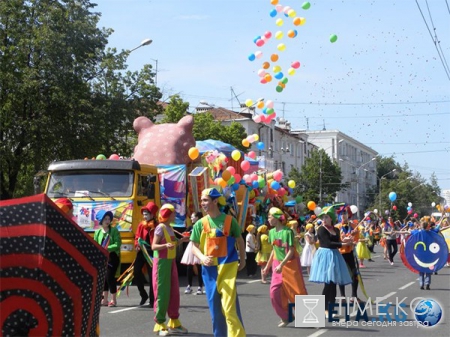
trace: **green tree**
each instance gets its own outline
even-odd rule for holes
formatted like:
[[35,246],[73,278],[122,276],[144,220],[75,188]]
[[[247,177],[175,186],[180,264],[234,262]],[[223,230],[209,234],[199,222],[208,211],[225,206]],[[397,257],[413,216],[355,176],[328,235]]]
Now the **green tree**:
[[177,123],[182,118],[187,115],[189,106],[189,102],[185,102],[181,99],[179,95],[174,95],[170,97],[170,100],[167,106],[164,111],[164,116],[161,121],[161,123]]
[[88,0],[44,1],[33,0],[27,1],[11,0],[0,2],[0,159],[1,163],[0,198],[4,199],[33,193],[32,184],[34,174],[47,167],[51,161],[89,157],[102,153],[107,155],[113,152],[129,155],[132,150],[127,139],[132,129],[132,122],[136,116],[158,111],[157,102],[161,96],[153,81],[154,74],[151,65],[147,65],[139,72],[126,72],[126,60],[130,51],[116,52],[115,48],[105,50],[111,30],[96,28],[101,14],[92,12],[95,5]]
[[301,168],[300,174],[293,174],[288,177],[296,182],[295,194],[301,194],[304,201],[315,201],[318,205],[320,201],[320,192],[322,192],[322,204],[331,203],[334,201],[338,191],[348,188],[348,184],[342,182],[342,175],[340,167],[330,159],[330,158],[322,148],[317,151],[311,151],[311,158],[306,158],[305,163]]

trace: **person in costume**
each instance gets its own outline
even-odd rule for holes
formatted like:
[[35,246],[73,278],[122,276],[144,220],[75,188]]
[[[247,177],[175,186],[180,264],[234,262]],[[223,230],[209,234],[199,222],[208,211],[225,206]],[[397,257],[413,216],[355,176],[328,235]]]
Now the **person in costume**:
[[338,248],[350,246],[354,246],[353,238],[348,236],[341,239],[339,231],[334,225],[336,221],[336,214],[333,206],[325,207],[319,215],[322,221],[322,225],[318,228],[317,232],[319,243],[319,248],[316,252],[313,258],[309,280],[316,283],[324,283],[324,287],[322,293],[325,297],[325,311],[328,315],[329,304],[335,303],[336,295],[336,285],[346,285],[352,283],[352,279],[349,273],[347,265]]
[[[339,231],[341,242],[347,239],[351,239],[355,245],[346,245],[339,248],[339,251],[342,255],[349,271],[352,279],[351,286],[351,296],[350,301],[359,301],[357,295],[359,282],[358,281],[358,277],[359,269],[358,271],[357,261],[353,250],[355,246],[358,242],[360,237],[359,231],[356,225],[350,220],[348,219],[352,217],[351,207],[347,205],[343,205],[337,209],[337,213],[339,216],[340,223],[336,227]],[[339,287],[341,297],[346,297],[345,292],[345,285],[340,284]]]
[[[207,215],[198,221],[194,226],[190,239],[193,243],[192,251],[202,263],[202,274],[212,322],[214,336],[242,337],[246,336],[241,316],[239,302],[237,294],[236,283],[237,272],[245,268],[245,244],[241,234],[241,229],[235,218],[220,212],[218,203],[222,195],[214,188],[209,188],[202,191],[201,198],[201,206]],[[236,242],[239,250],[239,258],[236,248]]]
[[246,231],[248,232],[246,236],[246,260],[247,276],[250,277],[254,277],[256,273],[257,269],[256,259],[256,238],[254,234],[256,230],[255,226],[251,224],[251,225],[247,226]]
[[370,260],[371,260],[371,256],[370,251],[368,247],[369,235],[369,229],[364,226],[362,224],[357,227],[359,231],[359,238],[358,242],[356,246],[356,251],[359,261],[359,268],[365,268],[364,261],[365,259]]
[[[154,307],[155,316],[154,317],[155,322],[154,331],[158,336],[165,336],[175,334],[187,334],[188,330],[180,323],[179,316],[180,300],[178,274],[176,262],[176,247],[179,242],[183,242],[189,240],[186,236],[177,241],[174,232],[170,225],[175,219],[175,209],[173,205],[169,204],[164,204],[160,210],[158,219],[159,223],[155,230],[152,246],[154,252],[153,265],[153,289],[155,298]],[[166,326],[166,313],[169,317],[169,321]]]
[[[187,287],[184,293],[187,294],[193,293],[191,287],[193,283],[194,265],[197,268],[198,286],[196,294],[199,295],[204,294],[203,287],[203,281],[201,267],[201,263],[199,259],[193,254],[192,249],[193,244],[191,240],[187,246],[181,260],[181,264],[185,264],[186,268],[188,283]],[[203,217],[203,214],[200,212],[194,212],[191,216],[191,221],[192,225],[188,228],[186,230],[183,234],[187,233],[189,237],[190,236],[193,226],[199,219]]]
[[[154,295],[152,281],[152,270],[145,257],[138,242],[140,238],[151,246],[154,237],[155,219],[158,211],[158,207],[154,202],[149,202],[147,205],[141,208],[141,212],[143,219],[139,224],[135,236],[135,248],[137,252],[135,261],[134,262],[134,276],[133,276],[141,297],[140,305],[144,305],[150,297],[150,306],[153,307],[154,303]],[[148,274],[149,282],[149,293],[146,292],[144,286],[145,278],[142,270],[145,266]]]
[[268,222],[273,227],[269,232],[269,242],[273,247],[269,260],[263,271],[266,275],[272,267],[272,278],[270,288],[270,296],[272,305],[277,315],[282,318],[277,327],[285,327],[289,324],[288,315],[288,302],[295,303],[295,295],[307,295],[302,273],[299,256],[295,248],[294,232],[285,225],[286,217],[282,210],[276,207],[272,207],[269,211]]
[[267,283],[266,276],[263,272],[264,268],[269,260],[270,255],[272,251],[272,246],[269,242],[269,238],[267,234],[268,232],[268,227],[265,225],[263,225],[258,228],[257,233],[258,231],[257,238],[257,242],[259,242],[258,246],[259,246],[257,255],[256,256],[256,260],[257,264],[261,267],[261,283],[265,284]]
[[316,251],[315,242],[314,226],[312,223],[308,223],[305,228],[306,233],[305,234],[304,239],[305,237],[305,245],[302,252],[301,259],[301,264],[302,266],[307,268],[308,277],[310,273],[310,268],[315,251]]
[[[111,226],[113,218],[113,213],[110,211],[100,210],[96,215],[96,220],[99,222],[100,228],[95,231],[93,239],[103,247],[108,250],[109,254],[106,277],[101,305],[105,306],[114,307],[117,305],[117,285],[116,278],[120,272],[120,259],[121,239],[120,234],[117,228]],[[112,296],[112,300],[108,302],[109,292]]]

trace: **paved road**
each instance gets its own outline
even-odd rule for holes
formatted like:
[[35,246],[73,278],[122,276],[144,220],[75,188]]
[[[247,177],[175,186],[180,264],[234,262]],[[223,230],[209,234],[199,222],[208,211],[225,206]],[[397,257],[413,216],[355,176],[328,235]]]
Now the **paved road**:
[[[418,275],[411,272],[402,264],[398,256],[394,266],[390,266],[378,253],[374,257],[375,262],[366,262],[367,268],[362,270],[363,277],[368,294],[372,298],[381,297],[381,302],[386,303],[391,302],[395,303],[397,297],[405,303],[408,309],[412,299],[420,296],[437,300],[443,308],[444,315],[439,324],[432,328],[417,327],[409,309],[406,323],[413,326],[382,326],[362,326],[362,321],[356,326],[347,327],[333,325],[327,322],[326,327],[318,329],[312,328],[296,328],[293,323],[282,329],[277,327],[279,319],[275,314],[270,304],[268,284],[261,284],[259,280],[247,278],[244,272],[238,275],[238,292],[245,326],[248,336],[260,336],[264,337],[287,336],[329,337],[344,336],[410,336],[450,336],[450,268],[444,268],[436,275],[432,276],[431,290],[420,290],[417,279]],[[129,298],[123,293],[119,298],[117,308],[102,308],[100,318],[101,336],[144,336],[153,335],[153,310],[147,306],[143,307],[136,306],[140,300],[137,290],[133,285],[129,292]],[[184,326],[189,329],[189,336],[211,336],[211,322],[208,309],[204,295],[184,295],[186,279],[183,275],[180,279],[181,304],[180,318]],[[310,283],[305,275],[306,286],[309,294],[321,294],[322,285]],[[353,325],[355,321],[354,316],[349,319]],[[364,298],[360,290],[359,297]],[[374,312],[370,319],[376,316]],[[350,292],[349,285],[346,292]],[[341,316],[341,322],[345,321]]]

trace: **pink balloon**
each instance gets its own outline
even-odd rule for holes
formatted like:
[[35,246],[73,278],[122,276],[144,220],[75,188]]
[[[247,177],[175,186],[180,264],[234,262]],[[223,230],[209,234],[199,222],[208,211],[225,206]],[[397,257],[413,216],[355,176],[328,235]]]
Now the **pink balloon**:
[[275,171],[273,174],[273,178],[278,182],[280,182],[282,180],[283,176],[283,172],[279,170]]
[[261,123],[261,115],[254,115],[253,117],[253,121],[256,123]]
[[258,72],[258,76],[260,77],[264,77],[266,75],[266,71],[263,69],[259,69]]
[[283,11],[283,6],[280,4],[275,6],[277,12],[279,13]]
[[410,210],[406,213],[411,214],[412,212],[412,210]]
[[250,151],[248,154],[248,158],[249,157],[253,159],[256,159],[256,153],[254,151]]
[[242,164],[240,164],[243,171],[247,171],[250,167],[250,163],[247,161],[245,160],[240,163]]
[[257,59],[260,59],[263,55],[264,54],[260,51],[257,51],[256,53],[255,51],[255,55]]
[[278,192],[278,195],[282,197],[283,196],[285,195],[287,191],[283,188],[279,188],[277,192]]
[[413,217],[416,218],[418,217],[418,214],[416,213],[414,213]]
[[259,38],[256,42],[256,44],[258,47],[262,47],[265,43],[264,40],[260,39]]
[[109,158],[111,160],[119,160],[120,159],[119,155],[115,154],[111,154]]
[[272,33],[270,31],[266,31],[268,32],[265,32],[264,37],[267,37],[265,38],[270,39],[272,37]]
[[251,180],[253,181],[257,181],[258,179],[258,175],[254,173],[253,172],[250,176]]
[[235,168],[233,166],[229,166],[225,169],[228,171],[233,175],[235,175]]
[[291,67],[295,69],[298,69],[300,67],[300,63],[299,61],[295,61],[291,63]]
[[241,175],[237,173],[235,174],[234,175],[236,184],[237,183],[239,183],[242,179]]
[[264,115],[260,115],[260,118],[261,122],[265,123],[266,121],[266,116]]

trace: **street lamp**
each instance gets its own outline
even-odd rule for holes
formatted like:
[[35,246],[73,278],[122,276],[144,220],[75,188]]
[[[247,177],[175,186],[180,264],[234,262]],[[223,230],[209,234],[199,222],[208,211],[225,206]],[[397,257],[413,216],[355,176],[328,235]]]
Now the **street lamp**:
[[396,172],[396,171],[395,167],[394,169],[383,175],[379,178],[379,209],[381,212],[382,206],[382,201],[381,197],[382,187],[382,180],[383,178],[391,173]]
[[[319,161],[319,205],[322,206],[322,151],[320,152]],[[333,146],[335,144],[332,144],[332,145],[322,150],[324,151],[324,152]],[[339,144],[344,141],[343,140],[343,139],[340,140],[336,143]],[[337,153],[337,148],[336,151]]]
[[426,183],[422,183],[418,185],[412,189],[411,190],[410,192],[414,191],[416,189],[421,186],[425,184]]
[[357,192],[356,190],[357,207],[358,211],[357,212],[357,216],[359,220],[360,216],[360,211],[359,194],[359,170],[366,165],[375,160],[377,159],[374,157],[369,161],[363,164],[356,169],[356,178],[357,178],[356,182]]
[[144,39],[140,44],[140,45],[134,48],[127,52],[130,53],[144,46],[150,45],[152,42],[152,40],[150,39]]

